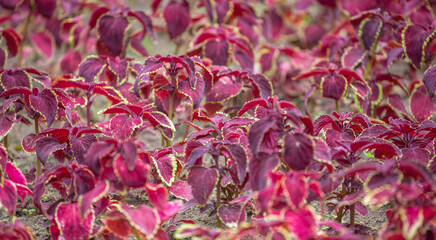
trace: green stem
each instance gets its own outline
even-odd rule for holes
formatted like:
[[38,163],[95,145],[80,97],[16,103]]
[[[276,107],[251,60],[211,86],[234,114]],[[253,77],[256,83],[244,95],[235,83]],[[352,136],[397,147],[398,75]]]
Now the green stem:
[[368,57],[370,58],[369,59],[366,69],[365,70],[364,77],[365,81],[369,75],[370,71],[371,70],[374,57],[372,55]]
[[[39,117],[35,117],[34,119],[34,123],[35,135],[38,135],[39,131],[39,126],[38,121]],[[41,163],[38,157],[37,158],[37,177],[40,176],[41,172]]]
[[132,228],[134,233],[137,240],[141,240],[142,239],[137,229],[136,228]]
[[4,142],[4,147],[7,153],[8,151],[8,135],[5,135],[3,140]]
[[339,113],[339,104],[337,100],[335,100],[335,108],[337,113]]

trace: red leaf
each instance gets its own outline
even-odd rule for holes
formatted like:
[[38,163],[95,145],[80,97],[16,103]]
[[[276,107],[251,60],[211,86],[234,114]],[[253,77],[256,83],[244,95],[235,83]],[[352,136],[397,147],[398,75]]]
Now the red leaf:
[[35,0],[35,6],[38,12],[43,16],[49,19],[51,18],[56,8],[57,4],[57,0]]
[[376,44],[376,41],[379,37],[381,29],[383,25],[383,22],[377,19],[372,19],[368,18],[364,20],[360,23],[359,30],[359,38],[363,46],[366,50],[370,51],[374,48],[374,44]]
[[132,118],[127,116],[123,114],[118,114],[110,120],[110,126],[112,133],[112,137],[114,138],[123,140],[128,139],[133,136],[134,131],[142,125],[142,120],[140,117],[136,117]]
[[102,72],[106,64],[104,60],[100,58],[96,57],[88,57],[80,64],[79,69],[79,76],[83,77],[87,83],[95,82],[99,79],[98,78]]
[[17,55],[19,49],[22,42],[22,38],[14,29],[8,28],[6,28],[1,31],[1,35],[5,38],[8,51],[10,53],[10,57],[13,57]]
[[138,230],[148,238],[151,239],[156,234],[158,230],[160,225],[160,221],[158,213],[153,209],[147,206],[143,205],[136,207],[130,207],[126,205],[122,205],[122,206],[118,208],[127,218],[131,226]]
[[261,191],[265,189],[267,185],[267,174],[278,166],[279,160],[277,156],[273,154],[262,153],[258,153],[257,156],[253,156],[250,160],[249,165],[249,173],[250,177],[249,179],[251,188],[255,191]]
[[157,157],[152,159],[153,162],[161,180],[168,186],[171,186],[175,178],[177,167],[176,159],[173,153],[169,153],[162,156]]
[[82,56],[79,51],[74,51],[70,49],[69,49],[62,58],[60,62],[60,67],[63,73],[73,73],[79,68],[79,64],[80,64],[82,60]]
[[429,95],[432,100],[435,95],[436,91],[436,66],[431,66],[433,67],[428,68],[425,73],[423,77],[423,81],[428,91]]

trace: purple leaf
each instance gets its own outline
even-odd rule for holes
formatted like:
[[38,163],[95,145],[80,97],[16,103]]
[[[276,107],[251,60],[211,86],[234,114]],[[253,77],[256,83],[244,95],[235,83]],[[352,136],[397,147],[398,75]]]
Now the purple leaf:
[[208,41],[207,42],[204,47],[204,53],[205,57],[209,58],[213,61],[212,62],[214,65],[227,66],[229,62],[229,58],[230,52],[229,45],[227,41],[225,41],[217,39],[212,39]]
[[77,162],[83,164],[84,162],[84,155],[87,151],[93,142],[97,141],[97,139],[94,135],[88,134],[81,137],[71,137],[70,140],[70,145],[73,152],[73,155]]
[[[215,169],[197,166],[193,166],[190,170],[187,180],[187,182],[191,185],[192,189],[192,194],[195,200],[201,205],[205,205],[208,201],[218,180],[218,171]],[[201,181],[198,180],[201,179]]]
[[179,2],[172,0],[168,3],[167,3],[163,11],[163,16],[167,25],[167,29],[171,39],[173,39],[183,33],[188,27],[191,21],[190,17],[189,6],[188,2],[185,0]]
[[283,160],[286,165],[292,169],[297,170],[303,170],[310,165],[313,159],[314,155],[314,144],[311,138],[304,134],[300,133],[290,134],[286,135],[284,142],[284,149],[285,147],[284,153]]
[[104,68],[106,63],[103,59],[96,57],[89,57],[79,65],[79,73],[78,75],[84,78],[86,83],[96,82],[98,79]]
[[369,51],[372,51],[377,40],[379,38],[381,29],[383,25],[383,22],[377,19],[372,19],[368,18],[364,20],[360,23],[359,30],[359,38],[364,48]]
[[17,69],[15,70],[6,70],[2,72],[0,82],[1,80],[1,86],[2,86],[4,90],[8,90],[12,88],[21,87],[30,88],[30,80],[28,74],[22,70]]
[[143,187],[147,181],[149,169],[148,165],[142,161],[136,161],[136,163],[135,167],[131,172],[128,168],[128,166],[123,156],[120,155],[114,159],[114,169],[115,173],[120,181],[125,185],[131,187]]
[[408,25],[403,29],[402,36],[402,43],[404,52],[407,57],[410,61],[413,66],[417,69],[421,69],[423,64],[426,59],[426,55],[427,49],[436,32],[436,30],[432,29],[427,30],[421,26],[417,25]]
[[57,2],[57,0],[35,0],[35,6],[38,12],[43,16],[49,19],[51,18],[56,8]]
[[423,77],[423,81],[428,91],[429,95],[432,100],[435,95],[436,91],[436,66],[431,66],[433,67],[428,68],[425,73]]
[[60,144],[55,138],[49,137],[43,137],[36,142],[36,146],[35,148],[38,159],[39,159],[44,165],[47,160],[48,156],[52,153],[56,151],[64,149],[67,145],[66,143]]
[[136,229],[146,236],[147,238],[152,239],[157,232],[160,225],[160,221],[158,213],[150,207],[143,205],[136,207],[131,207],[126,205],[122,205],[122,206],[118,208],[126,217],[132,227]]
[[426,88],[424,85],[423,85],[415,87],[415,88],[411,95],[410,104],[410,110],[413,116],[417,121],[421,121],[426,119],[433,115],[435,112],[435,108],[434,104],[431,100]]
[[110,56],[120,56],[122,52],[124,47],[124,43],[125,31],[128,26],[128,21],[125,17],[120,15],[116,16],[107,14],[101,17],[100,16],[98,23],[98,27],[99,39],[104,47],[113,55]]
[[112,137],[118,139],[123,140],[128,139],[133,136],[134,131],[139,128],[142,124],[142,120],[140,117],[136,117],[132,118],[127,116],[123,114],[118,114],[110,120],[110,126],[112,133]]
[[249,173],[250,177],[249,179],[251,188],[255,191],[261,191],[265,189],[267,185],[267,174],[278,166],[279,160],[277,156],[273,154],[262,153],[258,153],[257,156],[253,156],[250,160],[249,165]]
[[333,75],[329,76],[326,76],[322,78],[321,85],[321,93],[323,97],[331,98],[338,101],[341,99],[345,92],[347,88],[347,82],[345,78],[341,75]]
[[30,104],[34,111],[35,111],[42,115],[45,119],[47,123],[47,126],[50,127],[53,122],[54,121],[56,116],[58,103],[57,104],[57,99],[55,95],[52,90],[48,89],[43,89],[42,91],[36,94],[34,93],[29,96]]

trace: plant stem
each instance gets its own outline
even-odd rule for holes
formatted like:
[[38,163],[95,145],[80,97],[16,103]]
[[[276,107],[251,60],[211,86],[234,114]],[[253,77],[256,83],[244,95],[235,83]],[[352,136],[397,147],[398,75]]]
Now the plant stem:
[[337,113],[339,113],[339,104],[337,100],[335,100],[335,108]]
[[120,200],[124,205],[126,202],[126,196],[123,192],[120,196]]
[[[34,123],[35,135],[38,135],[39,131],[39,127],[38,122],[39,117],[35,117],[34,119]],[[41,172],[41,163],[38,157],[37,158],[37,177],[40,176]]]
[[372,67],[373,59],[374,59],[372,55],[370,57],[369,55],[369,60],[366,68],[365,71],[363,79],[366,80],[369,75],[370,71]]
[[90,119],[91,115],[90,117],[91,113],[90,111],[91,109],[91,104],[89,104],[89,101],[86,107],[87,111],[87,126],[90,127]]
[[[220,185],[221,176],[218,177],[218,182],[216,188],[216,199],[217,205],[216,203],[217,208],[217,212],[221,204],[221,183]],[[217,220],[217,226],[218,228],[222,228],[222,226],[221,219],[219,217],[218,212],[216,216]]]
[[3,139],[4,143],[4,147],[7,153],[8,151],[8,135],[5,135]]
[[141,240],[141,237],[137,229],[136,228],[132,228],[134,233],[137,240]]
[[[350,228],[354,233],[355,223],[355,204],[353,203],[350,207]],[[350,189],[350,194],[354,192],[354,190],[351,186]],[[352,182],[353,184],[353,181]]]
[[[338,223],[342,223],[342,218],[344,214],[344,206],[342,206],[341,208],[340,206],[339,212],[336,218],[336,220]],[[347,192],[346,191],[345,183],[342,183],[342,199],[346,196]]]
[[[172,90],[170,94],[169,104],[168,115],[168,116],[171,122],[173,120],[174,110],[173,112],[174,99],[175,91],[177,90]],[[167,147],[171,147],[171,141],[170,139],[166,139],[166,145]]]
[[[22,40],[23,42],[26,38],[28,28],[32,15],[34,8],[32,2],[34,1],[29,1],[31,2],[30,6],[30,10],[23,26],[22,34],[23,40]],[[20,67],[22,66],[23,56],[23,43],[22,41],[21,43],[18,49],[18,53],[17,66]]]

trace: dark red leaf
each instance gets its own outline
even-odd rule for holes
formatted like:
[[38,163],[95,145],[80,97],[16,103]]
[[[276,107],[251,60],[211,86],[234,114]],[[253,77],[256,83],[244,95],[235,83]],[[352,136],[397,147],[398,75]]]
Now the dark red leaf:
[[379,38],[381,29],[383,25],[383,22],[377,19],[372,19],[368,18],[364,20],[360,23],[359,30],[359,38],[363,46],[366,50],[371,51],[374,47],[374,43],[375,45],[378,38]]
[[186,182],[180,180],[173,183],[170,188],[170,192],[175,196],[178,198],[180,198],[188,201],[192,199],[193,197],[192,193],[192,189],[190,185]]
[[78,206],[80,214],[82,221],[89,212],[92,207],[92,205],[91,204],[96,202],[103,198],[108,193],[110,186],[107,182],[99,182],[94,189],[93,189],[85,194],[80,196],[78,202]]
[[436,91],[436,66],[431,66],[433,67],[428,68],[425,73],[423,77],[423,81],[428,91],[429,95],[432,100],[435,95]]
[[333,75],[329,76],[326,76],[322,78],[321,85],[321,93],[323,97],[331,98],[338,101],[341,99],[345,92],[347,88],[347,82],[345,78],[341,75]]
[[241,221],[245,221],[246,215],[244,206],[240,204],[232,204],[230,205],[221,205],[218,210],[218,215],[221,220],[227,227],[234,228],[238,226]]
[[13,182],[3,178],[3,182],[4,183],[0,184],[0,207],[4,208],[8,212],[10,216],[13,216],[15,213],[17,198],[17,190],[15,184],[13,184]]
[[251,188],[255,191],[261,191],[265,189],[267,185],[267,174],[278,166],[279,160],[277,156],[273,154],[262,153],[258,153],[257,156],[253,156],[250,160],[249,165],[249,179]]
[[417,121],[421,121],[426,119],[433,115],[435,112],[435,108],[434,104],[431,100],[426,88],[424,85],[421,85],[416,87],[412,93],[410,101],[410,110],[413,116]]
[[38,12],[43,16],[50,19],[52,16],[56,8],[57,2],[57,0],[35,0],[35,6]]
[[2,86],[4,90],[8,90],[12,88],[21,87],[30,88],[30,80],[28,75],[25,71],[17,69],[15,70],[6,70],[1,73],[1,79],[0,77],[1,82],[1,86]]
[[106,64],[104,60],[100,58],[96,57],[88,57],[80,64],[79,69],[79,76],[83,77],[87,83],[97,82],[98,78],[103,71],[104,68]]

